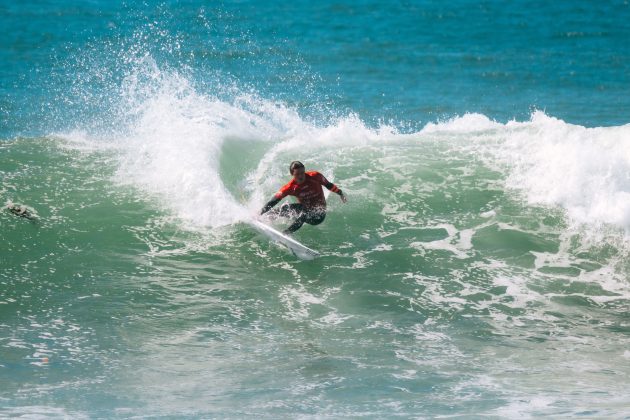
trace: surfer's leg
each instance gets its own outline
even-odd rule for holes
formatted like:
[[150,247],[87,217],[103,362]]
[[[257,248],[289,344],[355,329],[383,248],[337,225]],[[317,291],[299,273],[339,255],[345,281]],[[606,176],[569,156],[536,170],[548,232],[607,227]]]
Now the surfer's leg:
[[324,211],[313,211],[315,212],[311,212],[307,213],[307,217],[305,221],[307,223],[313,225],[317,225],[323,222],[326,216],[326,212]]
[[299,229],[305,222],[312,225],[317,225],[323,222],[326,216],[326,213],[321,211],[313,211],[311,212],[305,212],[301,213],[291,226],[288,227],[285,231],[285,233],[292,233]]
[[304,223],[306,219],[307,218],[306,213],[302,212],[296,219],[288,228],[283,231],[285,234],[288,233],[292,233],[298,230]]

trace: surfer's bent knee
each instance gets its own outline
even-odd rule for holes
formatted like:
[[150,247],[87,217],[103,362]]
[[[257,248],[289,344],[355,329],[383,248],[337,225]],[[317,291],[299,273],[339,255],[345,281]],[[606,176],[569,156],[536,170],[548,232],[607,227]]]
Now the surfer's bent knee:
[[326,214],[325,212],[315,212],[317,213],[312,213],[307,219],[305,222],[311,225],[317,225],[321,223],[325,220]]

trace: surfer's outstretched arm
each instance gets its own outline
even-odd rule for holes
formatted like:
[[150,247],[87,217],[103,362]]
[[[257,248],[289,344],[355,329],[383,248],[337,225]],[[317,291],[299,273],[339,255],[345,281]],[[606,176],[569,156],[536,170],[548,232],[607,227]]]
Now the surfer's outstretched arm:
[[327,189],[334,193],[337,193],[342,201],[342,202],[346,203],[347,199],[342,190],[336,186],[336,185],[329,181],[324,177],[320,173],[323,182],[322,183]]
[[280,202],[282,198],[277,198],[275,195],[261,210],[260,215],[261,215],[267,212],[278,203]]
[[339,188],[334,184],[326,179],[325,176],[318,172],[316,172],[315,175],[318,182],[332,192],[337,194],[339,195],[342,202],[346,203],[348,201],[347,200],[344,194],[340,188]]

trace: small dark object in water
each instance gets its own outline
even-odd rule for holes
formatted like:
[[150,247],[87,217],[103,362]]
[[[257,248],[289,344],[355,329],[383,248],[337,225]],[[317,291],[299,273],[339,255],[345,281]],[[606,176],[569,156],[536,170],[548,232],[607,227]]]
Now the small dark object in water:
[[17,216],[26,218],[30,220],[35,220],[36,216],[24,205],[15,204],[13,203],[9,203],[6,207],[11,213]]

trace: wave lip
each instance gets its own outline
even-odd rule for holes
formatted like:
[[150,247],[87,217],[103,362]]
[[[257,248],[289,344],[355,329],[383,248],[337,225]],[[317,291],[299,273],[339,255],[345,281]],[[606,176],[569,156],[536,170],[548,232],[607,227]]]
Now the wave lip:
[[572,221],[582,224],[610,224],[622,228],[630,234],[630,126],[588,128],[570,124],[538,112],[533,114],[530,123],[523,124],[523,129],[510,130],[499,156],[509,163],[510,169],[507,185],[524,191],[529,202],[563,206]]
[[418,134],[429,135],[440,133],[464,135],[467,147],[481,158],[491,157],[487,163],[505,173],[507,187],[522,192],[527,202],[533,205],[550,205],[562,207],[573,224],[594,226],[611,225],[621,229],[630,235],[630,125],[591,128],[570,124],[539,111],[535,111],[528,122],[511,121],[504,124],[493,121],[481,114],[468,114],[447,121],[427,124]]

